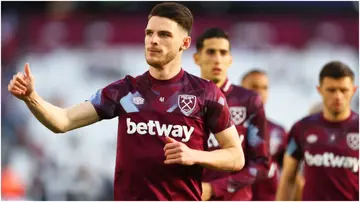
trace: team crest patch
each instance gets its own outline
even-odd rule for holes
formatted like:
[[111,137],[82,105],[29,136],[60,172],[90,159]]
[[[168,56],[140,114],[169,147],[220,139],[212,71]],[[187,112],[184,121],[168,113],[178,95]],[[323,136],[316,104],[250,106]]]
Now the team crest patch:
[[235,125],[238,125],[242,123],[246,118],[246,107],[229,107],[229,108],[231,114],[231,118]]
[[350,148],[354,150],[358,150],[359,148],[359,134],[357,133],[348,133],[347,136],[347,143]]
[[178,98],[178,105],[182,113],[187,116],[191,114],[194,110],[196,105],[196,96],[192,95],[179,95]]

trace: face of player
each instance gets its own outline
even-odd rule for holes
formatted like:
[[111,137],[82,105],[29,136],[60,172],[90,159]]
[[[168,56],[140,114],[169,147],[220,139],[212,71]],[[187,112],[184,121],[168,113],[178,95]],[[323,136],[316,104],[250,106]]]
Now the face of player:
[[184,29],[174,21],[164,17],[153,16],[149,20],[147,26],[145,30],[145,57],[148,64],[153,67],[157,68],[161,68],[172,61],[178,57],[179,60],[181,54],[178,54],[190,46],[190,38]]
[[200,66],[201,73],[201,77],[212,81],[217,84],[217,83],[225,81],[227,76],[227,71],[232,63],[232,57],[230,51],[230,44],[228,40],[224,38],[210,38],[203,41],[203,48],[199,52],[194,54],[194,59],[196,64]]
[[263,104],[264,104],[267,102],[268,96],[268,83],[269,81],[267,75],[262,74],[258,73],[253,73],[255,74],[251,74],[245,78],[243,82],[242,81],[242,86],[245,88],[252,90],[256,92],[261,96]]
[[345,77],[338,79],[331,78],[329,77],[325,77],[321,83],[317,88],[319,92],[323,99],[324,109],[328,111],[335,116],[350,109],[351,100],[357,88],[353,83],[352,79],[349,77]]

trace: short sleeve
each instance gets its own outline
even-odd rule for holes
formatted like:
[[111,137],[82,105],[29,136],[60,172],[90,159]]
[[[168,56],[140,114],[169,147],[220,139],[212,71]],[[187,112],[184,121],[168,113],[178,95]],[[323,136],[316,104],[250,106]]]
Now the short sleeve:
[[123,94],[125,83],[123,80],[119,80],[119,81],[112,83],[107,86],[103,88],[98,90],[95,94],[92,95],[88,101],[90,101],[96,110],[98,114],[101,119],[111,119],[117,116],[118,116],[119,108],[119,97]]
[[224,130],[228,128],[233,125],[231,118],[230,112],[225,97],[218,87],[215,84],[211,83],[208,88],[206,92],[206,96],[205,101],[206,106],[205,119],[207,127],[211,130],[211,132],[215,134]]
[[301,147],[300,143],[299,138],[301,134],[299,134],[301,130],[299,130],[299,123],[296,123],[291,129],[288,136],[288,141],[286,151],[287,154],[298,160],[300,160],[303,158],[302,153]]

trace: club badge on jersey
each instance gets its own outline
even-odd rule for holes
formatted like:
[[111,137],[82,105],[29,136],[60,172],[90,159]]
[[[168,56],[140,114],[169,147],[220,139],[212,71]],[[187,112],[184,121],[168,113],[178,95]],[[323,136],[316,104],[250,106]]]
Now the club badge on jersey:
[[347,136],[347,143],[350,149],[351,148],[353,150],[358,150],[359,148],[359,134],[357,133],[348,133]]
[[238,106],[237,107],[231,106],[233,107],[229,107],[230,112],[231,114],[231,118],[235,125],[239,125],[239,124],[243,123],[243,122],[246,118],[246,107],[242,107]]
[[182,113],[187,116],[191,114],[195,108],[196,104],[196,96],[194,95],[189,95],[183,94],[178,96],[178,105]]

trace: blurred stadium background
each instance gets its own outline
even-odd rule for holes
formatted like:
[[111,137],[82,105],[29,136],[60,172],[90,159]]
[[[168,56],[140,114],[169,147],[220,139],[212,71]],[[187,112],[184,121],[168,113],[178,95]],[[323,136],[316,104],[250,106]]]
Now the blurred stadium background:
[[[117,120],[104,121],[88,127],[70,132],[66,135],[54,135],[37,121],[22,102],[16,100],[7,92],[7,86],[13,74],[19,71],[23,71],[24,63],[29,62],[36,79],[36,89],[43,98],[58,106],[65,107],[84,101],[99,89],[127,74],[138,75],[146,71],[148,67],[144,59],[143,42],[148,13],[157,2],[1,2],[1,72],[2,92],[1,96],[2,108],[1,137],[2,199],[51,200],[112,200],[112,184],[115,159]],[[321,100],[316,91],[319,69],[330,60],[341,60],[351,67],[359,79],[359,23],[358,2],[181,2],[192,10],[195,18],[192,49],[185,51],[183,59],[183,68],[192,74],[199,75],[199,70],[193,62],[194,44],[197,35],[209,26],[218,26],[227,30],[231,37],[234,62],[229,71],[229,79],[236,84],[245,72],[254,67],[266,70],[270,77],[270,97],[266,108],[267,116],[289,129],[294,122],[307,114],[312,106]],[[355,112],[359,110],[359,92],[354,97],[353,108]]]

